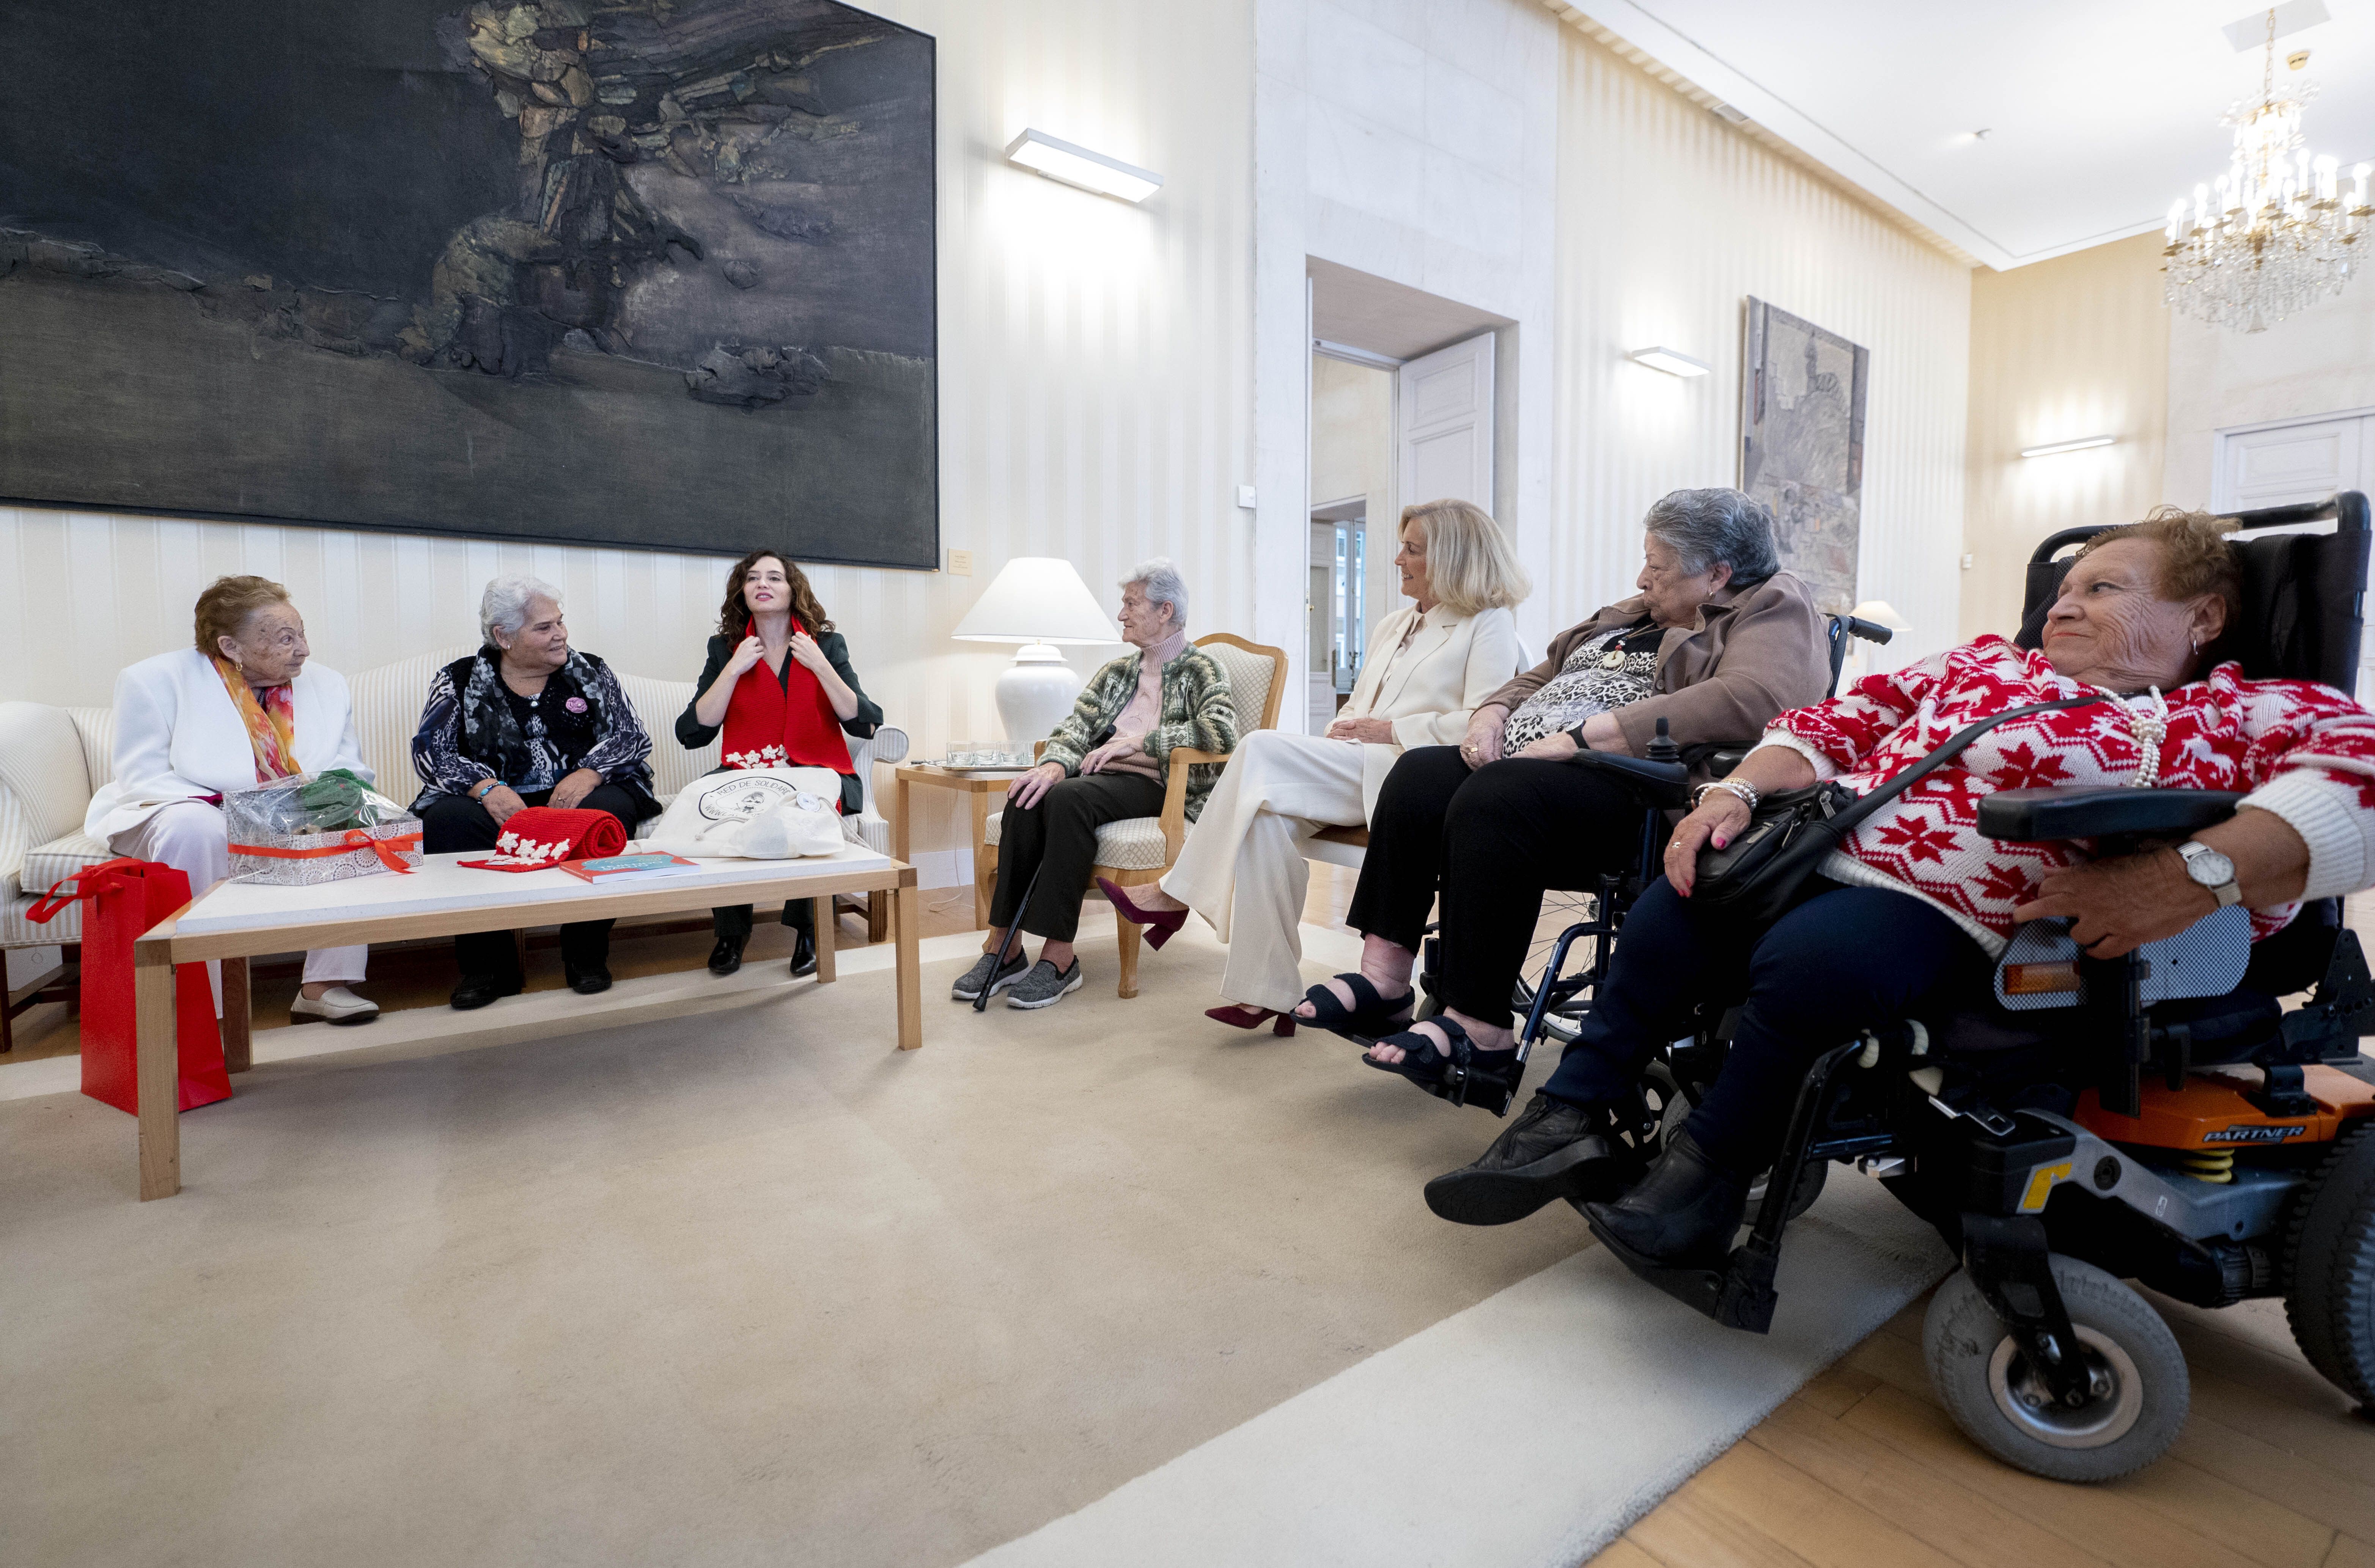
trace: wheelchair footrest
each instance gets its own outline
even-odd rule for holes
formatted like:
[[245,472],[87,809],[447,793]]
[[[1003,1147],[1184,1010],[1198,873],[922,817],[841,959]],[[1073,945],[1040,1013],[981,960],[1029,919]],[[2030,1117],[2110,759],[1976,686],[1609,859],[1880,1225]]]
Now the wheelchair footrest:
[[1647,1257],[1591,1223],[1590,1228],[1601,1245],[1636,1275],[1723,1326],[1760,1334],[1768,1332],[1778,1297],[1773,1287],[1775,1259],[1757,1255],[1745,1245],[1733,1249],[1719,1267],[1676,1265]]

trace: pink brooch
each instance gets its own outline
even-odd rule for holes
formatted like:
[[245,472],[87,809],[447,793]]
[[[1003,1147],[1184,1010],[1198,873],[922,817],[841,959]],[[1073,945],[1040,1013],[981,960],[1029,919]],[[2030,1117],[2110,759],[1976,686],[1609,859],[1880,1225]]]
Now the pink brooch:
[[581,697],[573,696],[565,701],[564,706],[567,711],[573,713],[581,713],[587,711],[588,703]]

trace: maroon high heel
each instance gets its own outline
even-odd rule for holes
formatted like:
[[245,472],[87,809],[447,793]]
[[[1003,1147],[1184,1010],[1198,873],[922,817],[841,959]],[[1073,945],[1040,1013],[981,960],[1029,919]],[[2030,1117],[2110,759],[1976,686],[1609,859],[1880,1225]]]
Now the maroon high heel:
[[1183,926],[1190,912],[1187,909],[1161,912],[1143,911],[1130,900],[1125,890],[1107,878],[1099,876],[1096,884],[1115,908],[1126,918],[1145,928],[1144,939],[1148,947],[1159,950],[1176,932]]
[[1230,1004],[1206,1010],[1207,1017],[1242,1030],[1252,1030],[1270,1020],[1273,1035],[1291,1038],[1295,1032],[1297,1020],[1289,1012],[1275,1012],[1267,1008],[1250,1005]]

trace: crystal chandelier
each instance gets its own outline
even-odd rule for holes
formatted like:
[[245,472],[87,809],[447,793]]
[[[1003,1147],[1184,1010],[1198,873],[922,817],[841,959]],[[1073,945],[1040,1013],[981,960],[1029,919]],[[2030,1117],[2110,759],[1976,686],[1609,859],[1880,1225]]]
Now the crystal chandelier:
[[2345,201],[2335,158],[2312,158],[2303,146],[2300,112],[2315,88],[2307,82],[2289,85],[2286,95],[2274,91],[2275,11],[2270,10],[2262,95],[2238,103],[2221,122],[2235,126],[2235,148],[2229,169],[2213,186],[2197,184],[2191,204],[2181,197],[2170,207],[2167,228],[2165,300],[2170,307],[2212,324],[2254,333],[2341,289],[2354,273],[2358,243],[2369,227],[2369,164],[2354,167],[2355,187]]

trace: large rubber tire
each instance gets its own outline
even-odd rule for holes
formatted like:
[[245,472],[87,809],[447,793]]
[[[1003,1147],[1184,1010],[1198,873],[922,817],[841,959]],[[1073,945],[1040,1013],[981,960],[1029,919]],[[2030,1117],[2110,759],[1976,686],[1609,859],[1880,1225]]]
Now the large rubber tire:
[[2349,1137],[2327,1156],[2296,1204],[2286,1230],[2283,1270],[2287,1316],[2298,1348],[2320,1373],[2364,1405],[2375,1406],[2375,1132],[2362,1130]]
[[2016,1343],[1967,1271],[1958,1271],[1937,1290],[1924,1321],[1926,1358],[1933,1387],[1957,1425],[1978,1444],[2007,1464],[2050,1480],[2101,1483],[2132,1473],[2161,1456],[2180,1433],[2190,1407],[2190,1380],[2182,1352],[2166,1324],[2139,1295],[2101,1268],[2055,1254],[2050,1267],[2089,1362],[2107,1375],[2108,1392],[2079,1412],[2064,1412],[2052,1404],[2030,1409],[2020,1397],[2025,1387],[2032,1392]]

